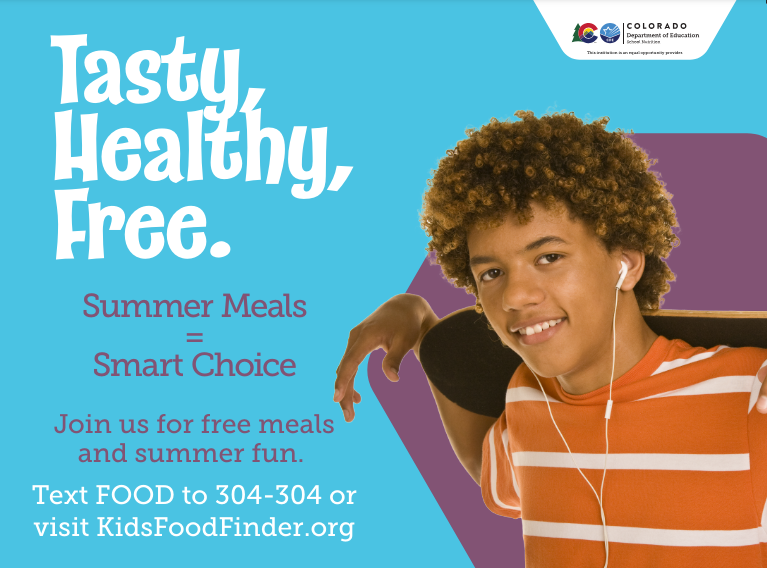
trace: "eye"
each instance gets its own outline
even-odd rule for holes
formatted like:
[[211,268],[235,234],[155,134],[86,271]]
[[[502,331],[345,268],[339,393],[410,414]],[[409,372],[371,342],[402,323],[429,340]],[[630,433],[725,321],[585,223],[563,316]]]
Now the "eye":
[[541,256],[538,260],[538,264],[544,264],[542,265],[552,264],[564,256],[560,254],[552,253]]
[[496,268],[483,272],[480,277],[480,280],[484,282],[488,282],[496,278],[501,275],[501,270]]

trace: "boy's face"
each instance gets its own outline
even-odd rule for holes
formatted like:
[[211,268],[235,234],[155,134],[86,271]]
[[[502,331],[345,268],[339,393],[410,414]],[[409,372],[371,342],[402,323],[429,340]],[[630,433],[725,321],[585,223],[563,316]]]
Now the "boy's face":
[[612,353],[611,334],[616,285],[619,275],[621,257],[619,252],[610,255],[599,239],[581,220],[571,220],[566,211],[548,210],[540,204],[532,203],[534,219],[523,226],[510,214],[502,226],[491,229],[471,229],[468,238],[471,267],[477,286],[479,300],[489,321],[504,343],[517,352],[536,373],[545,377],[562,376],[574,378],[600,364],[600,359]]

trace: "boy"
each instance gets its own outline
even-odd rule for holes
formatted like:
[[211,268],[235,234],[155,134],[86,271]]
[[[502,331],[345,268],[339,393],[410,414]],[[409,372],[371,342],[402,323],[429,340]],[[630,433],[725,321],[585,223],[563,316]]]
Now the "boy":
[[[767,351],[757,349],[697,348],[653,334],[640,312],[657,308],[673,276],[663,260],[677,243],[675,212],[646,155],[621,133],[606,132],[607,119],[585,124],[571,115],[534,116],[520,111],[521,122],[491,122],[462,141],[440,163],[424,199],[423,226],[432,238],[430,245],[448,278],[473,293],[499,338],[525,361],[511,377],[504,414],[496,421],[459,408],[432,386],[447,433],[459,459],[481,487],[486,505],[497,514],[523,519],[527,566],[722,566],[760,566],[767,554],[767,534],[762,517],[767,499],[767,419],[755,411],[767,409],[759,396],[767,365]],[[353,330],[337,375],[335,396],[349,422],[359,397],[353,390],[353,372],[370,350],[385,347],[384,373],[396,381],[396,367],[411,347],[418,353],[421,339],[438,320],[425,302],[413,296],[399,296],[389,301]]]

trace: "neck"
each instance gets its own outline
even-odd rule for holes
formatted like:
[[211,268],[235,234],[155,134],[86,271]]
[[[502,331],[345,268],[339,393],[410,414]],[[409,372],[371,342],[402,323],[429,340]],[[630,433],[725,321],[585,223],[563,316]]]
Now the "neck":
[[[658,336],[647,325],[640,311],[634,295],[622,292],[619,296],[616,318],[615,367],[613,382],[632,368],[645,356]],[[595,391],[610,383],[613,361],[613,338],[610,332],[609,341],[605,342],[596,355],[587,363],[557,378],[563,390],[569,394],[578,395]]]

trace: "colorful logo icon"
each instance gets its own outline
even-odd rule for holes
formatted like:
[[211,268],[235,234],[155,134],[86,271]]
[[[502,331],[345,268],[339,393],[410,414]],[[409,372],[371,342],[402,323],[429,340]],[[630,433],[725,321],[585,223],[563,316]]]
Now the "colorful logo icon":
[[578,36],[580,40],[585,43],[593,43],[598,38],[597,33],[598,27],[590,22],[585,24],[581,25],[578,31]]
[[581,40],[579,36],[579,34],[580,24],[576,24],[574,28],[573,36],[572,38],[572,42],[580,42]]
[[610,23],[605,23],[599,31],[601,39],[606,43],[615,43],[620,37],[620,28],[616,24]]

